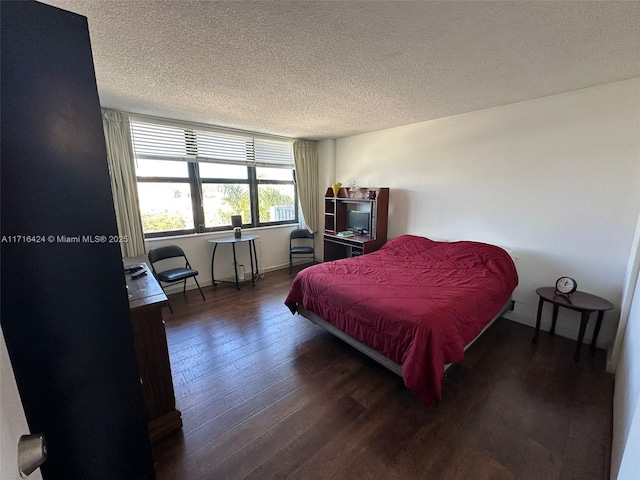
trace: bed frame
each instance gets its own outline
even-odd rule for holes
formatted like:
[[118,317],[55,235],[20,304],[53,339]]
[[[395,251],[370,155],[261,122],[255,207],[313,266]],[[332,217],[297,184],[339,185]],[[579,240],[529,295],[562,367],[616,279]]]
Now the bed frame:
[[[371,348],[342,331],[316,314],[305,309],[302,305],[298,305],[296,311],[302,316],[326,330],[330,333],[364,354],[399,376],[402,377],[402,366],[386,357],[379,352]],[[512,309],[512,299],[510,298],[501,309],[473,340],[464,347],[465,352],[498,318],[503,316],[506,311]],[[444,367],[445,373],[452,364],[446,364]]]

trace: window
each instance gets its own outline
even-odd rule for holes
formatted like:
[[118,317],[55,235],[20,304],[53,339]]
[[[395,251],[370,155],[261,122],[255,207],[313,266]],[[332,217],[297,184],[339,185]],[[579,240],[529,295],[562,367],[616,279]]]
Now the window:
[[152,123],[132,119],[131,128],[143,230],[146,237],[153,237],[231,229],[231,215],[242,215],[243,224],[248,227],[296,223],[298,219],[297,207],[298,203],[294,180],[292,145],[290,140],[255,137],[247,134],[204,129],[200,126],[195,127]]

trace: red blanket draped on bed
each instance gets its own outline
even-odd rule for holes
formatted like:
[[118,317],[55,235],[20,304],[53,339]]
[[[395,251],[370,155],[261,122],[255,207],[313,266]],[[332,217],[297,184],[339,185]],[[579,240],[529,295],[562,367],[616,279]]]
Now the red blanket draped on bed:
[[294,313],[297,304],[318,315],[349,335],[401,365],[404,382],[428,407],[441,400],[441,386],[444,364],[462,361],[465,345],[474,339],[507,302],[518,281],[514,263],[505,251],[496,246],[475,242],[437,242],[421,237],[405,235],[388,242],[378,251],[363,256],[316,265],[303,270],[296,276],[285,302]]

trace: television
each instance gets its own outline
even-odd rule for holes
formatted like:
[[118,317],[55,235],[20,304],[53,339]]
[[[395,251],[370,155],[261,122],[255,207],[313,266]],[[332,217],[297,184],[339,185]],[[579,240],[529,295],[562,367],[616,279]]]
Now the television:
[[355,231],[359,233],[369,234],[370,214],[369,212],[355,211],[348,211],[347,220],[347,228],[352,231]]

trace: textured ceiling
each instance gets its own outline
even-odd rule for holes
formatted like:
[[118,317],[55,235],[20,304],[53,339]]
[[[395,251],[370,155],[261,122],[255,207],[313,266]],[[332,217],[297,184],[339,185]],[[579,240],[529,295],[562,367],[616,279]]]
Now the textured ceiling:
[[88,17],[101,105],[128,111],[294,137],[316,139],[341,137],[419,122],[640,76],[640,1],[410,1],[117,1],[49,0],[45,2]]

